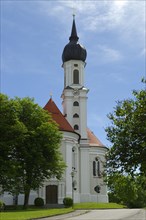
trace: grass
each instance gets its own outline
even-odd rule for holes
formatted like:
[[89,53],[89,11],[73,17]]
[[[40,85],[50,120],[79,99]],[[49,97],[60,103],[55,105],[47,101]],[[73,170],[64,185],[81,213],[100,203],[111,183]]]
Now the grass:
[[123,205],[118,204],[114,203],[76,203],[78,204],[74,204],[74,209],[116,209],[125,208],[125,206]]
[[[32,207],[24,211],[25,210],[19,210],[21,209],[16,210],[12,210],[3,212],[0,213],[0,220],[25,220],[42,217],[47,217],[55,215],[65,214],[73,211],[73,209],[71,208],[50,209],[37,209]],[[121,208],[125,208],[125,206],[114,203],[78,203],[73,205],[75,210],[80,209],[87,209],[85,210],[92,209],[112,209]]]
[[0,220],[26,220],[35,218],[44,217],[49,217],[55,215],[65,214],[70,212],[74,210],[71,208],[49,209],[36,209],[38,210],[31,208],[33,209],[21,210],[10,211],[2,212],[0,214]]

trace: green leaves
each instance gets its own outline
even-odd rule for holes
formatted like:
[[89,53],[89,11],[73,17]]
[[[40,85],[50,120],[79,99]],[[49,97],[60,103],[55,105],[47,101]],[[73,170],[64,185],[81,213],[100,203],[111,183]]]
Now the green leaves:
[[108,139],[113,145],[108,154],[108,166],[115,167],[121,169],[121,172],[125,171],[132,174],[132,173],[136,172],[138,168],[143,173],[146,175],[146,90],[143,89],[139,91],[133,91],[133,95],[134,95],[133,99],[129,99],[122,101],[118,101],[113,113],[109,113],[108,117],[111,121],[112,125],[106,128],[107,136]]
[[60,151],[60,144],[62,137],[57,125],[52,119],[50,115],[44,110],[36,104],[35,104],[33,99],[28,98],[28,97],[21,99],[17,97],[14,99],[10,99],[1,93],[0,98],[0,102],[1,106],[0,110],[1,118],[1,123],[0,125],[2,137],[0,141],[0,183],[5,191],[8,191],[14,194],[23,193],[21,192],[28,194],[31,189],[35,190],[43,184],[45,178],[49,178],[53,175],[60,178],[64,170],[65,165],[61,156]]
[[146,186],[145,181],[146,183],[146,177],[145,177],[141,175],[137,175],[134,177],[129,176],[131,175],[123,175],[118,172],[116,172],[108,177],[109,196],[110,203],[111,202],[116,202],[118,203],[127,205],[130,209],[131,208],[145,207],[146,203]]

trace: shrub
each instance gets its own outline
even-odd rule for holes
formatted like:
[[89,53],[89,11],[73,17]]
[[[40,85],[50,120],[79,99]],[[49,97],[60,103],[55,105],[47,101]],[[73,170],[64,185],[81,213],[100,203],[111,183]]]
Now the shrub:
[[69,197],[65,197],[63,200],[63,203],[65,207],[71,207],[73,204],[73,199]]
[[34,200],[34,205],[39,207],[40,206],[44,206],[44,200],[42,198],[38,197]]

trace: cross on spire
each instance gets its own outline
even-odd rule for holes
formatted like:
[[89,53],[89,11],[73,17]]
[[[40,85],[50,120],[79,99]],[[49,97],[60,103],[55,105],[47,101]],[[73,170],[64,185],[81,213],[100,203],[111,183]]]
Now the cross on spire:
[[75,14],[73,14],[73,21],[72,28],[71,35],[69,39],[70,41],[74,41],[77,42],[79,38],[77,35],[77,33],[75,21]]
[[50,92],[50,99],[52,99],[52,92]]

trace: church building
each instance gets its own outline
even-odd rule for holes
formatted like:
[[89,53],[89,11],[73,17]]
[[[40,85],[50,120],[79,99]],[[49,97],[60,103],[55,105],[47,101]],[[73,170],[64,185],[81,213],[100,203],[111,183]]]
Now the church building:
[[[75,17],[73,15],[73,22],[71,31],[71,35],[69,38],[69,42],[64,48],[62,55],[62,65],[64,73],[64,86],[61,97],[62,99],[63,114],[58,108],[52,98],[51,98],[43,108],[48,111],[59,126],[59,130],[61,131],[63,136],[60,148],[64,160],[66,164],[66,168],[61,180],[54,178],[45,181],[44,186],[38,189],[38,191],[32,191],[30,195],[29,204],[34,204],[34,200],[36,197],[40,197],[44,199],[45,204],[63,204],[63,199],[66,197],[73,197],[74,203],[87,202],[99,202],[108,203],[107,186],[103,179],[104,167],[106,163],[105,155],[107,151],[107,149],[87,126],[87,95],[89,90],[85,85],[85,71],[87,51],[78,41],[79,39],[76,28]],[[8,195],[3,195],[3,201],[8,205],[13,204],[13,197],[7,194]],[[18,204],[23,204],[24,195],[19,195],[18,200]]]

